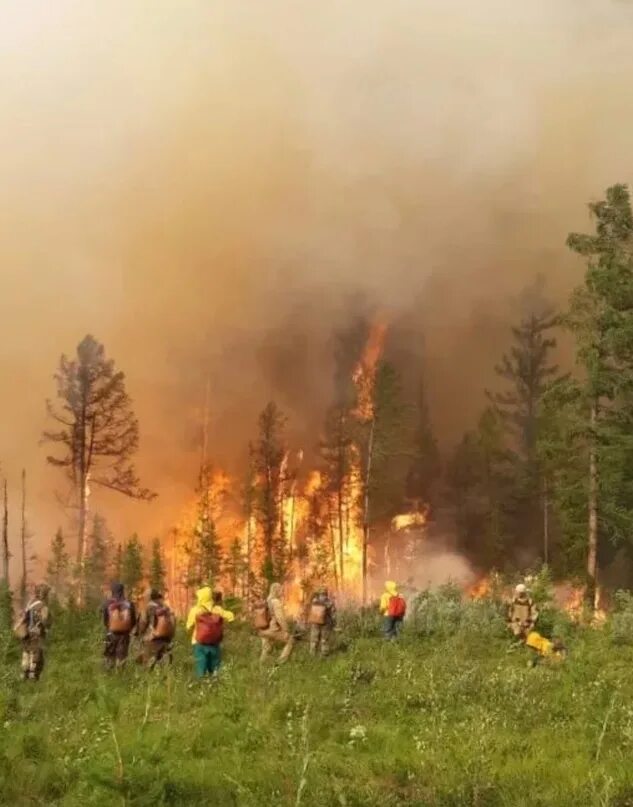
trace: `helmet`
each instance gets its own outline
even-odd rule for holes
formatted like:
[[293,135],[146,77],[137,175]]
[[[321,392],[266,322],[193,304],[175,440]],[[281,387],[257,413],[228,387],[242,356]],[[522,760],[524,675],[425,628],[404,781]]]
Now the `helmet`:
[[527,592],[527,587],[522,583],[521,583],[517,585],[515,589],[515,593],[518,595],[526,594]]

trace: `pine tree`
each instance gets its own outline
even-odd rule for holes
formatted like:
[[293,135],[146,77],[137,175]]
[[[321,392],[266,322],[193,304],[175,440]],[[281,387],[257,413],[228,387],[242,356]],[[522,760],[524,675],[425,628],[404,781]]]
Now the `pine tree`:
[[323,462],[324,487],[330,503],[338,537],[338,545],[335,549],[339,564],[337,571],[338,580],[342,586],[345,581],[344,557],[349,535],[349,512],[353,505],[353,495],[354,443],[353,438],[354,428],[349,410],[341,403],[330,408],[326,416],[324,436],[320,443],[320,451]]
[[261,529],[263,556],[262,576],[268,582],[283,579],[286,566],[286,548],[280,529],[282,518],[283,463],[286,452],[283,440],[283,431],[286,419],[274,402],[270,402],[262,412],[259,418],[259,436],[252,448],[252,461],[256,477],[255,496],[255,513]]
[[433,433],[426,395],[424,379],[419,386],[417,405],[414,416],[417,420],[413,437],[412,445],[413,455],[406,482],[406,489],[407,497],[410,501],[418,503],[433,504],[437,495],[437,490],[441,467],[439,449]]
[[76,359],[62,357],[55,377],[59,409],[47,400],[48,415],[58,426],[58,431],[44,431],[43,440],[61,448],[61,454],[48,456],[49,463],[64,470],[72,485],[79,515],[78,524],[77,563],[82,571],[87,557],[88,525],[88,501],[91,485],[100,486],[132,498],[148,500],[155,496],[152,492],[141,486],[133,462],[139,443],[139,429],[125,385],[124,373],[116,370],[113,361],[106,358],[104,346],[88,335],[78,344]]
[[246,563],[243,555],[241,542],[239,538],[235,537],[231,544],[225,560],[224,570],[228,580],[230,589],[232,596],[245,595],[246,585]]
[[[567,241],[569,248],[588,259],[584,284],[575,290],[563,322],[575,337],[577,362],[581,371],[580,379],[563,379],[549,390],[549,412],[557,414],[541,449],[553,469],[557,453],[573,448],[576,461],[583,464],[585,483],[579,484],[577,469],[569,466],[555,475],[555,496],[562,523],[569,528],[586,517],[586,542],[585,565],[590,596],[596,591],[600,559],[610,552],[610,546],[630,543],[633,532],[633,478],[630,472],[633,465],[633,213],[628,189],[622,184],[607,189],[606,200],[588,205],[596,223],[596,233],[592,235],[571,233]],[[567,542],[577,543],[575,532],[566,534]]]
[[545,510],[548,506],[546,479],[537,457],[537,443],[542,421],[543,398],[546,390],[559,368],[550,361],[550,353],[556,346],[556,340],[549,335],[558,320],[542,301],[533,300],[533,308],[512,331],[514,344],[495,369],[498,376],[508,386],[504,391],[487,394],[506,429],[513,462],[515,482],[513,494],[514,524],[511,528],[515,545],[522,544],[526,549],[537,550],[545,561],[549,539],[547,518]]
[[166,581],[166,571],[162,552],[161,543],[159,538],[155,538],[152,544],[152,551],[149,569],[149,584],[151,588],[163,593],[165,589]]
[[511,557],[513,547],[509,543],[509,523],[508,502],[511,497],[513,478],[509,454],[505,446],[503,425],[497,412],[489,407],[482,414],[476,431],[465,434],[448,464],[447,477],[449,497],[455,508],[459,543],[462,550],[486,567],[499,566]]
[[142,594],[142,585],[144,576],[143,563],[143,551],[138,537],[135,533],[125,545],[122,556],[121,581],[125,587],[127,595],[131,598],[136,599]]
[[51,543],[50,552],[50,556],[47,565],[47,583],[51,588],[55,597],[59,601],[64,600],[68,593],[70,579],[70,558],[66,548],[65,540],[62,529],[59,527]]
[[98,602],[102,599],[103,588],[107,581],[113,542],[112,536],[103,517],[96,513],[92,519],[92,523],[87,542],[87,554],[85,562],[84,587],[86,602],[91,605]]
[[203,467],[200,473],[198,506],[192,546],[193,574],[193,582],[197,585],[208,585],[213,586],[220,576],[222,563],[222,552],[216,529],[211,498],[211,475],[209,467]]
[[118,543],[115,550],[113,562],[111,567],[112,573],[112,577],[113,581],[121,581],[122,577],[123,563],[123,548],[121,544],[122,543]]

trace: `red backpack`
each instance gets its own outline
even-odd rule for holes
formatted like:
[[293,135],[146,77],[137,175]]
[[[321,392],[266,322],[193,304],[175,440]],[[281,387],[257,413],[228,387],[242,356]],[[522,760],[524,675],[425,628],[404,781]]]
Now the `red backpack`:
[[198,644],[205,645],[216,645],[220,644],[223,638],[223,617],[208,611],[207,612],[196,615],[195,632],[195,639]]
[[395,595],[390,598],[388,606],[388,616],[394,618],[402,619],[406,613],[406,601],[400,595]]

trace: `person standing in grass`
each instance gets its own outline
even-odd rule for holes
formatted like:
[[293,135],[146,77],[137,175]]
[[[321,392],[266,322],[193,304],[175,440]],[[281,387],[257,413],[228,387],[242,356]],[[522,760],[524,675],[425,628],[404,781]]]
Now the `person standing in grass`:
[[517,640],[524,641],[528,635],[534,628],[538,616],[538,612],[536,606],[524,584],[520,584],[516,586],[513,598],[509,606],[508,613],[508,625],[511,632]]
[[33,596],[29,601],[24,612],[15,629],[22,642],[22,655],[21,664],[23,680],[39,680],[44,666],[44,645],[47,633],[51,625],[50,610],[48,606],[48,586],[42,584],[35,587]]
[[310,653],[315,656],[319,654],[324,657],[329,654],[332,633],[336,623],[336,607],[334,602],[325,586],[320,586],[311,599],[308,620],[310,627]]
[[150,593],[150,598],[145,612],[138,621],[138,635],[141,641],[142,649],[136,661],[146,666],[151,670],[165,658],[171,663],[172,659],[172,643],[175,632],[175,617],[169,608],[165,605],[162,593],[153,588]]
[[284,644],[279,659],[279,663],[285,663],[291,655],[295,641],[295,637],[290,631],[283,601],[283,589],[279,583],[273,583],[270,588],[269,596],[266,602],[268,617],[268,627],[259,630],[262,646],[260,662],[266,661],[275,644]]
[[387,581],[385,584],[385,589],[380,601],[380,611],[383,617],[383,630],[385,638],[389,640],[395,640],[397,637],[406,612],[406,602],[403,597],[399,594],[395,581]]
[[224,627],[225,622],[229,623],[234,621],[234,613],[223,608],[223,597],[221,592],[213,592],[209,586],[203,586],[196,593],[196,604],[191,609],[188,616],[186,626],[187,630],[192,632],[192,641],[195,673],[197,678],[203,678],[206,674],[217,675],[221,664],[221,644],[223,639]]
[[119,582],[114,582],[111,587],[111,596],[104,604],[102,610],[103,621],[106,631],[104,653],[104,662],[106,669],[119,668],[123,666],[128,658],[131,632],[136,628],[137,620],[136,610],[134,604],[125,598],[124,586]]

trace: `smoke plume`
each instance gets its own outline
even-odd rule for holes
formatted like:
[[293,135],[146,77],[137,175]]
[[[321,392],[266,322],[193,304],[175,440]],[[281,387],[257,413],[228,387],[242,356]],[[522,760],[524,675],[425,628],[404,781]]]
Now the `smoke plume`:
[[63,486],[38,443],[56,362],[90,331],[126,373],[143,432],[139,469],[161,496],[154,506],[101,500],[119,533],[138,527],[147,537],[168,527],[194,479],[206,378],[211,379],[210,447],[216,462],[237,469],[260,407],[272,396],[289,414],[294,443],[312,446],[332,387],[332,336],[362,306],[396,322],[409,322],[407,348],[425,367],[433,419],[442,442],[452,442],[475,416],[526,285],[542,272],[554,301],[559,303],[583,270],[563,249],[567,231],[588,227],[585,203],[633,174],[630,134],[633,121],[633,5],[596,0],[512,4],[498,0],[393,0],[385,2],[198,0],[107,3],[90,0],[25,1],[5,4],[0,12],[2,235],[0,242],[0,338],[2,381],[0,456],[16,497],[20,468],[29,470],[29,518],[40,548],[63,518],[52,492]]

